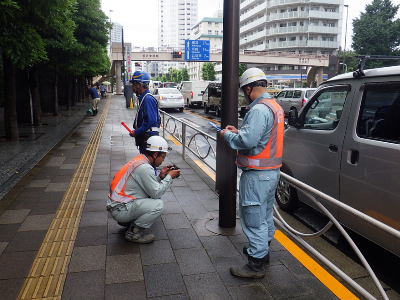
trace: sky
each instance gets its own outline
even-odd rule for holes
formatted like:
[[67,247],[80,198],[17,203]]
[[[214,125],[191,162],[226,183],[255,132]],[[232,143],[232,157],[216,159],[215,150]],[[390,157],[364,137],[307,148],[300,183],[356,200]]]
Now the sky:
[[[133,0],[129,1],[123,0],[101,0],[102,4],[102,8],[105,14],[110,17],[112,22],[117,22],[123,26],[124,34],[124,42],[131,42],[133,47],[157,47],[158,41],[158,9],[157,11],[158,0],[149,0],[143,1]],[[344,0],[344,4],[348,6],[347,28],[346,49],[350,49],[352,41],[351,39],[352,33],[352,20],[359,17],[361,12],[365,12],[365,6],[374,0]],[[199,7],[198,16],[198,22],[205,17],[210,17],[219,9],[223,10],[223,4],[224,0],[198,0]],[[343,13],[343,37],[341,43],[342,49],[345,45],[345,31],[347,8],[345,7]],[[400,4],[400,0],[392,0],[392,3],[396,5]]]

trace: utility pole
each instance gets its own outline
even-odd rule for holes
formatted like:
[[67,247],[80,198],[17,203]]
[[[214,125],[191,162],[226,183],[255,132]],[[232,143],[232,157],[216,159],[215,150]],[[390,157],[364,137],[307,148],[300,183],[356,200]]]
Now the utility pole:
[[[224,0],[224,7],[223,28],[224,32],[222,62],[223,73],[222,74],[222,103],[221,128],[225,128],[228,125],[238,127],[238,107],[239,69],[239,32],[240,10],[240,0]],[[236,226],[236,210],[237,170],[235,162],[237,152],[230,148],[227,142],[218,136],[217,143],[217,187],[219,194],[219,226],[225,228],[232,228]]]

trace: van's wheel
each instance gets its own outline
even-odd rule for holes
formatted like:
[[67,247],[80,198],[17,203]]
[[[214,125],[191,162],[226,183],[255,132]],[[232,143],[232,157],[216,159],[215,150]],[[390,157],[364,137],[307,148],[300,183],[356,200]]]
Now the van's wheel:
[[204,105],[204,111],[207,115],[209,113],[210,109],[205,103]]
[[285,181],[281,178],[280,178],[277,186],[275,198],[280,208],[285,211],[290,212],[295,210],[299,208],[299,202],[296,189],[291,186]]
[[215,109],[215,112],[217,117],[221,117],[221,110],[219,106],[218,105]]
[[181,108],[178,108],[179,112],[181,112],[185,109],[183,107],[179,107]]

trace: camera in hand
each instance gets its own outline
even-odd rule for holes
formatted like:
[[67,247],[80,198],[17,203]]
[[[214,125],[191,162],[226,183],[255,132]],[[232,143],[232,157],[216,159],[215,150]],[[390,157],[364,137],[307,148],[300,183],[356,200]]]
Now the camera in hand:
[[[173,164],[170,168],[170,170],[179,170],[180,168],[174,164],[174,166]],[[180,175],[180,174],[176,177],[177,179]]]

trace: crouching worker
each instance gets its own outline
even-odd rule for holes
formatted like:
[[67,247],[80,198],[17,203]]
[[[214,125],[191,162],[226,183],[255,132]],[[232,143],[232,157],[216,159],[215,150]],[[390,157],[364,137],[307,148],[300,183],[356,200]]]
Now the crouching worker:
[[125,235],[125,239],[131,242],[140,243],[149,243],[153,241],[155,237],[153,234],[144,235],[143,230],[151,227],[154,222],[159,218],[163,210],[163,202],[160,198],[171,185],[173,179],[180,175],[180,170],[173,169],[172,166],[166,166],[161,169],[159,176],[157,176],[156,168],[162,164],[167,154],[170,149],[165,139],[159,136],[153,136],[148,139],[147,144],[146,151],[132,159],[126,164],[115,174],[111,183],[107,203],[107,209],[110,213],[113,219],[122,225],[127,223],[131,223]]

